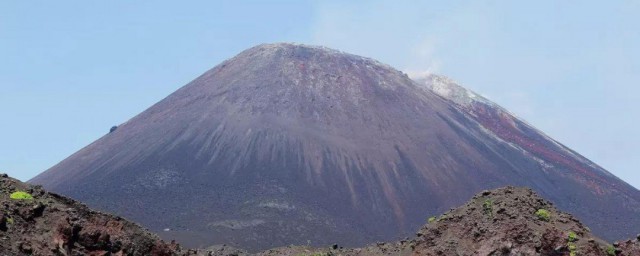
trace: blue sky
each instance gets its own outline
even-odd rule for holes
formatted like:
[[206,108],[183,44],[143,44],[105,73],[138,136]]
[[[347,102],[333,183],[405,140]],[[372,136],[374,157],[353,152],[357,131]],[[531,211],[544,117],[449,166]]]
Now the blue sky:
[[0,157],[0,170],[24,181],[43,171],[106,133],[111,126],[124,122],[220,62],[251,46],[265,42],[294,42],[323,45],[374,58],[412,74],[433,73],[443,74],[500,104],[548,134],[599,164],[636,187],[640,187],[640,134],[636,131],[640,112],[640,1],[348,1],[95,1],[3,1],[0,5]]

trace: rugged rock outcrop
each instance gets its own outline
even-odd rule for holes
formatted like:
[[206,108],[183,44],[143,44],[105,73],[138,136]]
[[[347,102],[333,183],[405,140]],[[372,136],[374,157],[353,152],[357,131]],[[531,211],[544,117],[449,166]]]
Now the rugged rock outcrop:
[[[62,196],[44,191],[41,187],[29,185],[8,177],[4,174],[0,176],[0,251],[3,255],[196,255],[195,251],[184,250],[175,243],[165,243],[156,236],[137,225],[122,218],[91,210],[84,205]],[[18,193],[25,197],[18,197]]]
[[640,227],[640,192],[596,165],[529,126],[507,115],[494,105],[457,102],[392,68],[373,60],[325,48],[291,44],[266,44],[249,49],[215,67],[158,103],[30,181],[83,202],[98,209],[118,214],[140,223],[168,239],[175,239],[190,247],[205,247],[215,244],[226,244],[256,250],[292,244],[324,245],[339,242],[347,246],[360,246],[373,241],[391,240],[411,234],[422,225],[426,216],[439,214],[463,202],[479,191],[510,185],[530,187],[563,209],[580,217],[598,234],[609,240],[632,236]]

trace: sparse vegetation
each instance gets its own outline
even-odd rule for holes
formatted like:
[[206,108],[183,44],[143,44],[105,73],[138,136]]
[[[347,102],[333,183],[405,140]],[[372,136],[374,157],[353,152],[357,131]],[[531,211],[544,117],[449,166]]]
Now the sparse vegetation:
[[577,254],[577,246],[575,243],[578,239],[578,237],[576,233],[572,231],[569,231],[567,239],[568,240],[567,245],[567,247],[569,251],[569,255],[572,256],[576,256]]
[[572,256],[576,256],[577,254],[577,246],[572,242],[568,242],[567,245],[567,247],[569,251],[569,255]]
[[615,248],[615,247],[611,245],[609,246],[608,246],[606,250],[607,254],[607,255],[614,256],[616,255]]
[[483,209],[484,213],[489,215],[491,218],[493,215],[493,201],[489,199],[488,199],[484,201],[483,205]]
[[29,200],[33,199],[32,195],[26,192],[22,191],[16,191],[10,195],[10,198],[16,200]]
[[437,218],[435,216],[431,216],[433,217],[428,218],[428,223],[432,223],[437,221]]
[[15,224],[14,223],[14,222],[13,218],[8,217],[6,222],[11,225]]
[[546,222],[550,221],[550,214],[548,210],[544,209],[538,209],[535,214],[539,220],[546,221]]

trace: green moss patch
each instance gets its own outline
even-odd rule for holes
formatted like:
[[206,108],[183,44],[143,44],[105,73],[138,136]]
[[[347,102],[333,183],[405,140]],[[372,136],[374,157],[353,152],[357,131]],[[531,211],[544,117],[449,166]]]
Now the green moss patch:
[[548,222],[551,218],[549,211],[545,209],[538,209],[535,214],[538,218],[540,220]]
[[16,200],[32,200],[33,198],[34,197],[30,194],[26,192],[22,191],[16,191],[10,195],[10,198]]
[[607,255],[614,256],[616,255],[615,251],[615,247],[611,245],[609,246],[608,246],[606,250],[607,254]]

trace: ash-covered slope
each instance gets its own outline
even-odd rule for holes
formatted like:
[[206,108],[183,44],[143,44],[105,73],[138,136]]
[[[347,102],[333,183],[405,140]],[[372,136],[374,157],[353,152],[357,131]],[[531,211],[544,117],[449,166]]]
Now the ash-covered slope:
[[30,181],[98,208],[116,213],[139,222],[167,238],[177,238],[187,246],[205,246],[224,243],[253,250],[291,244],[325,245],[338,241],[350,247],[373,241],[393,239],[412,232],[424,222],[424,218],[460,204],[476,192],[505,185],[529,186],[568,211],[586,216],[587,223],[599,223],[610,231],[596,230],[610,240],[628,236],[640,228],[640,192],[600,168],[549,164],[548,158],[584,162],[578,154],[569,155],[552,151],[542,159],[498,135],[457,105],[410,79],[403,73],[373,60],[324,48],[289,44],[268,44],[251,48],[217,66],[121,126]]

